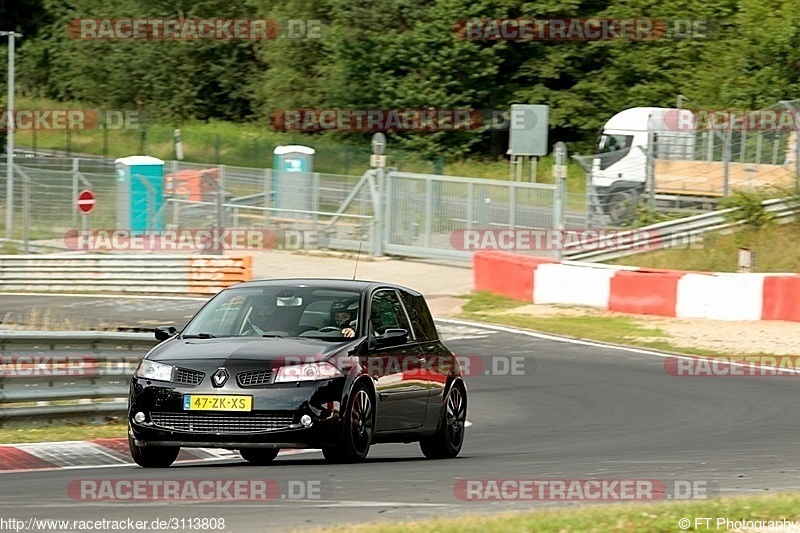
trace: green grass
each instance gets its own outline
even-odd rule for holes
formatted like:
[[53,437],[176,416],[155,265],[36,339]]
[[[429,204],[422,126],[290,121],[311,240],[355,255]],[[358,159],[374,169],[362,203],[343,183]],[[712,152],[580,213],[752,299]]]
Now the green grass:
[[[315,170],[323,173],[361,175],[368,167],[371,150],[368,140],[344,142],[329,134],[317,135],[276,131],[266,122],[233,123],[220,121],[203,122],[192,121],[178,125],[169,123],[148,123],[146,128],[107,130],[98,129],[68,132],[64,130],[17,130],[16,145],[105,156],[113,158],[136,154],[145,154],[169,160],[174,159],[173,130],[180,127],[186,162],[192,162],[262,168],[273,168],[273,150],[277,145],[300,144],[315,147]],[[436,174],[439,165],[444,175],[509,180],[509,162],[482,157],[436,161],[414,154],[393,149],[390,143],[387,150],[388,164],[404,171]],[[93,107],[74,102],[60,102],[44,99],[17,98],[17,109],[88,109]],[[575,208],[583,206],[582,196],[585,191],[585,174],[578,164],[570,161],[568,165],[567,191],[581,197],[574,200]],[[553,159],[549,156],[538,159],[537,181],[541,183],[553,183],[552,170]],[[529,180],[529,168],[526,163],[524,182]]]
[[33,427],[29,426],[9,427],[0,428],[0,444],[6,444],[84,440],[103,438],[126,437],[127,425],[116,421],[103,424],[70,424],[52,425]]
[[800,255],[797,244],[800,239],[800,224],[795,223],[767,226],[760,229],[744,229],[740,231],[726,234],[717,233],[705,235],[702,248],[692,249],[664,249],[630,256],[607,262],[611,264],[639,266],[639,267],[681,270],[729,272],[737,272],[738,248],[743,247],[751,248],[755,253],[755,271],[764,273],[775,272],[791,273],[800,272]]
[[[701,521],[698,528],[691,527],[689,531],[729,531],[726,527],[717,528],[716,519],[745,520],[800,520],[800,493],[781,493],[762,496],[721,498],[701,501],[639,504],[608,504],[552,509],[543,509],[517,513],[508,513],[494,516],[460,515],[456,518],[448,518],[388,524],[349,525],[317,531],[369,533],[407,533],[419,531],[434,531],[438,533],[465,533],[551,532],[663,532],[680,531],[679,520],[688,517],[693,527],[695,517],[714,517],[707,529]],[[754,529],[737,529],[741,531],[754,531]]]
[[[512,299],[487,292],[480,292],[462,297],[467,300],[458,317],[463,319],[509,326],[568,337],[669,352],[712,357],[720,356],[716,350],[685,347],[672,343],[663,330],[645,325],[642,320],[633,316],[616,314],[589,308],[576,308],[565,306],[563,313],[558,313],[551,316],[532,316],[522,312],[516,313],[512,311],[530,303]],[[764,353],[748,353],[735,356],[741,358],[768,355]],[[578,309],[580,314],[569,314],[572,309]]]

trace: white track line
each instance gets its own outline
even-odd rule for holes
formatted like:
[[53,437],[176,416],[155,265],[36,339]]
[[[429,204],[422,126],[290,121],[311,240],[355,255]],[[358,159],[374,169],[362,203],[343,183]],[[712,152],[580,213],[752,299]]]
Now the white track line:
[[[484,324],[465,320],[444,318],[435,318],[435,321],[459,325],[479,327],[491,330],[523,335],[540,339],[622,351],[663,358],[674,358],[688,360],[713,360],[713,357],[661,352],[640,348],[630,347],[559,336],[492,324]],[[761,370],[776,370],[787,373],[800,374],[800,371],[786,368],[780,368],[748,362],[741,362],[724,359],[722,363],[730,365],[750,368],[755,367]]]

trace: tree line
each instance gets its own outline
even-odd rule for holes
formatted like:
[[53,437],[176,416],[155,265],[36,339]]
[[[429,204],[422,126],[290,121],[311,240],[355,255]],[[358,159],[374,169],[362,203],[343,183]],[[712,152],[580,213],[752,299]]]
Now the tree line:
[[[617,111],[634,106],[674,106],[679,93],[686,96],[685,106],[701,109],[755,109],[800,96],[800,3],[795,0],[514,0],[284,0],[280,2],[212,0],[19,0],[3,4],[3,30],[21,30],[17,59],[17,94],[81,103],[107,109],[140,109],[161,122],[209,121],[258,122],[271,129],[270,118],[279,109],[506,109],[513,103],[549,104],[550,141],[583,142],[587,148],[605,121]],[[296,35],[273,39],[155,40],[75,38],[75,20],[128,17],[186,19],[266,19],[278,22],[285,31],[294,20]],[[465,36],[464,20],[555,19],[643,19],[659,21],[665,34],[648,39],[503,39],[484,34],[476,38]],[[504,154],[508,138],[496,131],[441,132],[393,133],[391,139],[404,149],[451,156]],[[303,39],[300,21],[321,21],[319,34]],[[688,22],[701,30],[674,34]],[[5,73],[5,52],[0,59]]]

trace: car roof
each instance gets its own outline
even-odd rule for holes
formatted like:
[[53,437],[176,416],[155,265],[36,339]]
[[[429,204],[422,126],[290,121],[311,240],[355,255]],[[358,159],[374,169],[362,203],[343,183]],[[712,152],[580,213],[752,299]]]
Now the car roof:
[[286,286],[331,289],[348,290],[360,292],[367,291],[380,287],[384,287],[400,289],[415,295],[421,294],[417,291],[404,286],[391,283],[363,280],[334,279],[326,278],[286,278],[284,279],[275,279],[255,280],[246,282],[242,282],[228,287],[229,290],[234,289],[260,287],[277,287]]

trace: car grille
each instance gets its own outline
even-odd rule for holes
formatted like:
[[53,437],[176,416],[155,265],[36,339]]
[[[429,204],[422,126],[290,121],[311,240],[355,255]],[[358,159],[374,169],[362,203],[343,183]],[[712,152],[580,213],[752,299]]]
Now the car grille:
[[283,429],[289,426],[293,420],[293,414],[242,414],[176,413],[154,412],[151,416],[153,422],[156,426],[166,429],[188,432],[207,433],[253,433]]
[[250,371],[242,372],[237,375],[237,381],[240,387],[247,387],[264,385],[272,383],[272,370],[256,370],[254,371]]
[[203,372],[181,368],[177,368],[175,372],[174,381],[178,383],[192,385],[196,385],[201,383],[205,375]]

